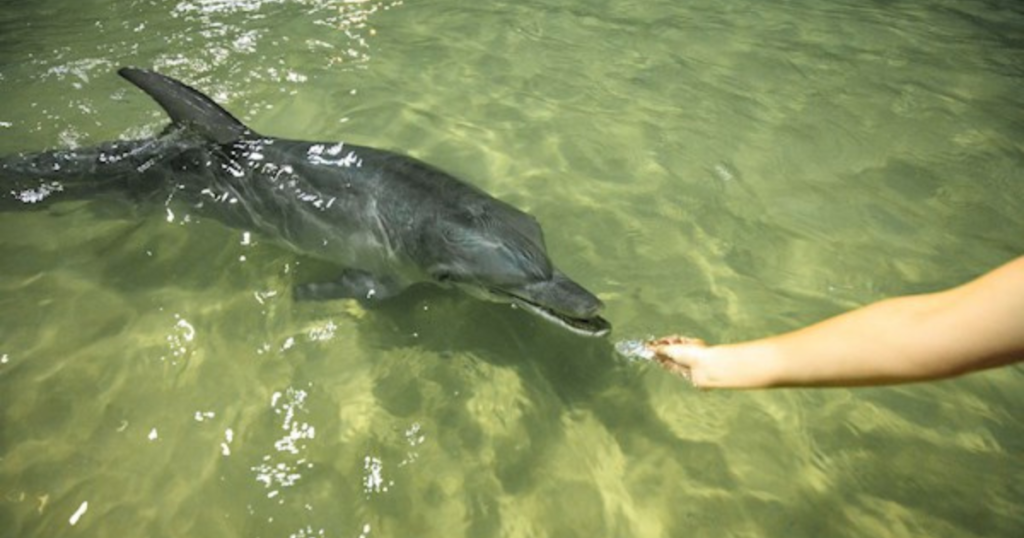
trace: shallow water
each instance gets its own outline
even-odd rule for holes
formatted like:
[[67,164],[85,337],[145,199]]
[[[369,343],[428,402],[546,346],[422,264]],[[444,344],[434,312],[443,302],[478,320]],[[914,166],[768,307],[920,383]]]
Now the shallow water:
[[400,150],[445,168],[538,217],[558,267],[601,296],[615,329],[610,339],[582,340],[521,311],[428,287],[370,312],[346,301],[306,305],[290,300],[291,284],[327,274],[331,269],[214,223],[97,203],[66,203],[44,212],[0,214],[0,531],[6,536],[778,536],[1019,536],[1024,526],[1024,374],[1018,366],[944,382],[890,388],[700,393],[649,364],[622,359],[612,351],[615,340],[680,332],[718,343],[783,331],[885,296],[943,288],[963,281],[1024,252],[1024,11],[1014,2],[863,3],[859,2],[518,2],[514,3],[203,0],[121,2],[49,0],[5,5],[0,21],[0,155],[158,133],[165,121],[157,106],[114,74],[121,65],[152,66],[206,91],[260,132],[282,137],[345,141]]

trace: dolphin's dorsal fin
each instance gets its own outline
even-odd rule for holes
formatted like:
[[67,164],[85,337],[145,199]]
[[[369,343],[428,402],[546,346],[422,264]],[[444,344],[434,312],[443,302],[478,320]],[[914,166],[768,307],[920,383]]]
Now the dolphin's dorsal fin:
[[185,126],[204,137],[222,144],[226,144],[255,134],[236,118],[204,94],[179,81],[152,71],[131,67],[124,67],[117,72],[144,91],[164,109],[175,125]]

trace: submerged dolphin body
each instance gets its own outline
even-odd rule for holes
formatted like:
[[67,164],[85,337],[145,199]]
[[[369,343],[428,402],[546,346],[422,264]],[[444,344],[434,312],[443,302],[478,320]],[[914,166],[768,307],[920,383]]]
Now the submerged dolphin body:
[[136,201],[185,204],[189,211],[256,233],[301,253],[334,263],[343,268],[337,281],[297,285],[294,292],[299,299],[352,298],[372,302],[395,295],[414,283],[425,282],[453,285],[481,298],[513,303],[578,334],[603,337],[611,325],[597,314],[603,306],[599,299],[556,269],[547,256],[541,228],[533,217],[424,162],[392,152],[342,143],[322,143],[286,140],[259,135],[200,92],[172,78],[144,69],[123,68],[118,73],[150,95],[169,115],[173,123],[157,138],[106,143],[94,148],[37,153],[0,160],[0,208],[22,207],[62,199],[90,198],[107,193],[129,194]]

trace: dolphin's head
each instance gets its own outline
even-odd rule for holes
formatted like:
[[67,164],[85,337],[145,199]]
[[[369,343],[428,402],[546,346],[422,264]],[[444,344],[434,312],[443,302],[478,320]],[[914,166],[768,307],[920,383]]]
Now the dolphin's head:
[[597,314],[604,306],[598,298],[555,268],[547,255],[541,228],[533,217],[510,206],[492,199],[486,205],[464,205],[457,215],[448,214],[431,229],[435,231],[420,248],[429,252],[430,261],[425,268],[434,281],[460,288],[472,295],[485,299],[512,303],[578,334],[589,336],[604,336],[611,330],[611,325]]

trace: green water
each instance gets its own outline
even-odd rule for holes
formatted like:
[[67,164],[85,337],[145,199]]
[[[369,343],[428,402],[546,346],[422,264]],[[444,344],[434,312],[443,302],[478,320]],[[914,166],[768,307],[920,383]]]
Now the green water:
[[157,133],[165,120],[152,102],[114,74],[122,64],[154,67],[208,92],[262,134],[304,139],[341,140],[402,151],[436,164],[535,215],[545,228],[550,253],[561,269],[602,297],[615,330],[609,340],[580,339],[521,311],[428,287],[371,312],[346,302],[295,304],[290,286],[330,274],[330,269],[220,225],[97,203],[65,203],[44,212],[0,214],[0,536],[413,537],[677,537],[1016,537],[1024,528],[1024,370],[1013,367],[944,382],[890,388],[701,393],[657,369],[616,358],[611,346],[616,339],[679,332],[720,343],[788,330],[885,296],[950,287],[1024,252],[1024,11],[1013,1],[873,2],[555,2],[178,0],[170,1],[43,0],[0,4],[0,155]]

